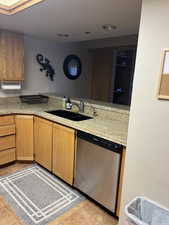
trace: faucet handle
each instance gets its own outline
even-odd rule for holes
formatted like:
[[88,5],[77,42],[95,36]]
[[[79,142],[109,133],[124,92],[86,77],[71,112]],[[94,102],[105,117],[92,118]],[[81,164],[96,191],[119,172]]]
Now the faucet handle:
[[98,116],[96,109],[93,105],[92,107],[92,114],[94,117]]

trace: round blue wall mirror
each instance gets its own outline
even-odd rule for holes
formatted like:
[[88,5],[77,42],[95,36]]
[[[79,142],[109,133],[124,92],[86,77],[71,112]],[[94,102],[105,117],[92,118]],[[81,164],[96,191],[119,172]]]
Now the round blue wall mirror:
[[76,79],[80,76],[82,69],[81,61],[79,57],[75,55],[70,55],[66,57],[64,61],[63,68],[65,74],[67,78],[72,79],[70,80],[74,80]]

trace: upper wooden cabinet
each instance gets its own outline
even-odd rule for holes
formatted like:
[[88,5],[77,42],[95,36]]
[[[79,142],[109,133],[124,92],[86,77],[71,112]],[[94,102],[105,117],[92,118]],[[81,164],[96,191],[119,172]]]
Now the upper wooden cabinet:
[[67,127],[56,124],[53,124],[53,165],[52,172],[65,181],[71,185],[73,184],[74,170],[75,147],[75,130]]
[[20,81],[24,79],[24,39],[23,35],[16,33],[8,31],[0,31],[0,80],[3,81]]
[[34,149],[33,142],[34,144],[33,135],[33,116],[27,115],[18,115],[15,117],[16,125],[16,149],[17,155],[16,153],[17,159],[18,160],[26,160],[30,161],[34,160],[34,155],[33,157]]
[[44,167],[51,171],[52,167],[52,122],[50,122],[47,120],[36,117],[35,116],[34,123],[34,141],[35,157],[35,161],[37,162]]

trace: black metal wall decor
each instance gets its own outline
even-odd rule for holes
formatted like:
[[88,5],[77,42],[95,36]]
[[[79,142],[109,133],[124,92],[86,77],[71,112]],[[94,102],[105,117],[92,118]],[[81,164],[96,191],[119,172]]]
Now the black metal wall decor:
[[64,61],[63,68],[65,74],[67,78],[72,79],[70,80],[74,80],[76,79],[80,76],[82,69],[81,61],[79,57],[75,55],[68,55],[65,59]]
[[51,81],[55,80],[54,79],[55,71],[51,64],[50,65],[50,60],[49,60],[41,54],[37,54],[36,58],[38,63],[41,65],[40,71],[42,71],[40,72],[46,71],[46,76],[50,78]]

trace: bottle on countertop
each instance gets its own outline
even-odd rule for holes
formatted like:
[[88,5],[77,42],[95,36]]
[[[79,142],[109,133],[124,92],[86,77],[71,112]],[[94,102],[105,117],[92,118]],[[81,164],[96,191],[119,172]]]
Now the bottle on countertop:
[[66,104],[66,109],[70,110],[72,108],[72,104],[69,97],[68,99],[67,97]]
[[65,95],[62,100],[62,107],[65,108],[66,108],[66,103],[67,99]]

